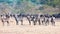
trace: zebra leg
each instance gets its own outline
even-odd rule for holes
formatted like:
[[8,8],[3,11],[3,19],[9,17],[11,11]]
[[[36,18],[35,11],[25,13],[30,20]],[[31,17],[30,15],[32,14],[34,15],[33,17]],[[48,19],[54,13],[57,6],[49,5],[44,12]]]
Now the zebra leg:
[[44,21],[42,21],[42,25],[44,25]]
[[48,20],[48,24],[49,26],[49,22]]
[[4,21],[2,19],[3,27],[4,25]]
[[16,25],[20,25],[18,23],[18,20],[16,20]]
[[49,25],[49,21],[47,20],[45,23],[46,26]]
[[23,25],[23,20],[21,20],[21,25]]
[[29,19],[29,25],[31,25],[31,21]]
[[48,22],[46,20],[45,25],[46,27]]
[[4,22],[2,22],[3,24],[4,27]]
[[46,21],[45,24],[46,26],[49,25],[49,21]]
[[9,26],[9,21],[7,21],[7,25]]
[[41,25],[40,19],[39,21],[38,19],[39,25]]
[[28,21],[29,21],[29,25],[31,25],[31,21],[30,18],[27,17]]
[[55,22],[53,20],[52,25],[55,26]]
[[16,25],[20,25],[18,23],[17,17],[16,19],[16,16],[14,16],[16,23]]
[[55,26],[55,21],[53,25]]
[[16,25],[20,25],[18,23],[18,21],[15,17],[16,23]]
[[34,25],[36,25],[36,21],[32,21],[34,22]]

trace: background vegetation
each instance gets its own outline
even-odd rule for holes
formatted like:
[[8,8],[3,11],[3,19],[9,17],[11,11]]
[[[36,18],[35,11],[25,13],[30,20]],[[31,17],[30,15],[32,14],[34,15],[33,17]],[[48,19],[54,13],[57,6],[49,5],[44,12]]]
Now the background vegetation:
[[60,0],[0,0],[0,14],[3,13],[1,14],[11,13],[15,14],[16,13],[30,13],[35,14],[39,13],[48,14],[46,13],[51,14],[60,13]]

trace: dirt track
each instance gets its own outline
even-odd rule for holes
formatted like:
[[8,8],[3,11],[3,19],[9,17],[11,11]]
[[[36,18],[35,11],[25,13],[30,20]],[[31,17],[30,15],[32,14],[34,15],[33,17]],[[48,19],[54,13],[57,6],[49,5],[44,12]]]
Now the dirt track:
[[32,25],[28,25],[30,24],[25,20],[24,23],[24,25],[20,25],[20,22],[19,25],[15,25],[17,24],[11,20],[10,25],[8,27],[5,23],[5,26],[2,26],[1,20],[0,23],[0,34],[60,34],[60,20],[56,20],[56,26],[48,25],[49,26],[38,25],[38,23],[35,27],[32,22]]

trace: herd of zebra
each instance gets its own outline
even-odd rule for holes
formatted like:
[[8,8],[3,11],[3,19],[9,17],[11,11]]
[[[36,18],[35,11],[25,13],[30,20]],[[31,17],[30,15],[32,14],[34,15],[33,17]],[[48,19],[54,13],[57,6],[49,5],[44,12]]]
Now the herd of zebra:
[[[6,21],[8,26],[9,25],[9,21],[8,21],[10,17],[14,17],[16,22],[16,25],[19,25],[19,21],[20,21],[22,26],[23,24],[23,19],[26,18],[28,20],[29,24],[30,26],[31,24],[32,23],[34,24],[32,25],[36,25],[37,21],[39,25],[46,25],[46,26],[50,24],[50,23],[55,26],[55,20],[54,22],[55,19],[56,18],[51,15],[46,14],[48,15],[35,14],[9,14],[11,15],[7,14],[5,15],[0,15],[0,16],[3,26]],[[32,22],[31,22],[31,21],[32,21]]]

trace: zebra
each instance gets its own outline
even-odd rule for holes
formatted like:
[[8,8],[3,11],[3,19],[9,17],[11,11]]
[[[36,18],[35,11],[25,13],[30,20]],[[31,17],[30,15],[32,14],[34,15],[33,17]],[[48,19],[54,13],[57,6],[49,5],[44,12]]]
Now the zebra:
[[35,26],[36,22],[36,16],[32,14],[28,15],[27,16],[27,20],[29,21],[29,25],[31,25],[31,20],[34,24]]
[[46,21],[45,20],[45,25],[49,25],[49,17],[45,17],[47,18],[45,19]]
[[43,17],[42,15],[41,20],[43,26],[45,24],[45,20],[46,20],[44,15]]
[[38,15],[34,14],[36,15],[33,15],[32,20],[34,25],[36,25],[38,19]]
[[40,26],[41,24],[41,19],[39,13],[37,19],[37,20],[39,24]]
[[15,18],[16,24],[17,25],[19,25],[19,21],[21,21],[21,25],[23,25],[23,16],[19,14],[18,15],[16,14],[12,14],[14,15],[10,15]]
[[9,20],[10,16],[6,14],[7,15],[1,15],[1,20],[3,24],[3,27],[6,21],[8,26],[9,24]]
[[27,15],[26,17],[29,22],[29,25],[31,25],[31,19],[32,19],[31,15]]
[[55,20],[54,22],[55,18],[55,17],[52,16],[51,19],[51,24],[55,26]]

